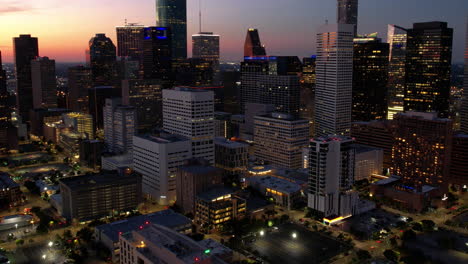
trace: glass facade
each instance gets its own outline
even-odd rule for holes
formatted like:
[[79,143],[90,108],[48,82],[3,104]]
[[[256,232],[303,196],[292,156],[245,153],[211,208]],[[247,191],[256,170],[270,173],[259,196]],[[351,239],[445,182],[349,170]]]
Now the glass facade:
[[170,27],[172,34],[172,54],[174,59],[183,59],[187,58],[187,5],[186,0],[156,0],[156,25],[162,27]]

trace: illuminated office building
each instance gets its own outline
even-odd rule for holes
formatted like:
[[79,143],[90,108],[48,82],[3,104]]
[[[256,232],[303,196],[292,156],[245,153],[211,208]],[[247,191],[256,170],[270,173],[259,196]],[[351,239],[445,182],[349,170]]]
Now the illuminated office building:
[[91,70],[90,68],[82,66],[77,66],[68,68],[68,108],[76,112],[89,113],[89,106],[88,89],[92,88],[93,84]]
[[438,118],[436,113],[407,112],[396,115],[394,119],[396,125],[394,134],[395,140],[392,152],[393,165],[392,170],[393,175],[400,176],[405,184],[418,189],[425,185],[439,186],[442,190],[446,190],[448,185],[450,169],[453,128],[453,120]]
[[310,86],[315,86],[316,80],[316,56],[311,56],[313,57],[309,57],[303,58],[303,62],[302,79],[304,84]]
[[114,85],[115,83],[116,71],[115,73],[116,52],[116,48],[111,39],[104,34],[96,34],[95,37],[91,38],[89,42],[89,48],[87,51],[87,62],[91,69],[93,82],[93,86],[105,86]]
[[266,51],[260,40],[259,34],[257,29],[252,28],[248,28],[247,34],[244,46],[244,57],[249,57],[266,56]]
[[47,57],[38,57],[31,61],[32,90],[33,94],[33,108],[53,108],[57,107],[57,84],[55,68],[55,60],[51,60]]
[[353,29],[352,25],[339,24],[337,25],[325,25],[319,28],[317,38],[316,82],[315,103],[315,132],[317,136],[340,135],[349,135],[351,128],[352,104],[353,68]]
[[15,98],[8,92],[7,87],[7,78],[6,71],[3,69],[1,53],[0,51],[0,149],[6,148],[7,149],[13,149],[17,147],[17,131],[11,122],[12,118],[11,114],[14,110]]
[[159,27],[166,27],[171,29],[170,36],[170,42],[172,38],[173,45],[169,48],[171,48],[171,53],[174,59],[183,59],[187,58],[187,5],[186,0],[156,0],[156,25]]
[[144,29],[144,26],[134,23],[130,23],[123,26],[116,27],[117,39],[117,56],[122,57],[126,57],[132,60],[136,60],[137,61],[142,62],[143,54]]
[[136,125],[137,121],[136,114],[136,110],[134,107],[122,104],[121,98],[114,98],[110,99],[106,99],[106,101],[103,112],[104,118],[104,134],[106,147],[109,152],[119,154],[128,152],[133,149],[133,137],[136,133]]
[[468,134],[468,22],[467,24],[465,50],[465,68],[464,81],[463,94],[463,98],[462,105],[460,113],[461,117],[461,131],[467,134]]
[[31,75],[31,61],[35,59],[39,55],[38,46],[38,39],[29,35],[21,35],[13,39],[14,45],[15,73],[16,78],[17,106],[17,110],[23,121],[29,121],[29,110],[33,108],[32,76]]
[[337,17],[337,24],[349,24],[354,25],[354,36],[358,35],[357,34],[358,16],[358,0],[338,0]]
[[361,121],[382,120],[387,118],[387,94],[388,66],[389,44],[381,41],[375,34],[365,36],[360,36],[354,39],[353,74],[353,98],[352,121]]
[[144,29],[144,42],[143,63],[144,79],[151,79],[172,80],[172,46],[174,44],[171,38],[171,29],[166,27],[148,27]]
[[447,22],[428,22],[426,23],[415,23],[412,29],[408,29],[406,72],[406,85],[404,101],[404,111],[409,111],[428,112],[433,111],[438,112],[440,117],[449,117],[450,85],[453,33],[453,29],[447,27]]
[[212,63],[213,68],[215,72],[219,72],[220,48],[220,35],[215,35],[211,32],[201,32],[192,36],[192,58],[199,58],[203,59]]
[[85,134],[88,139],[94,139],[94,134],[93,119],[92,115],[74,112],[73,112],[71,113],[67,113],[62,115],[65,126],[70,127],[72,127],[76,132],[80,133]]
[[387,37],[389,45],[389,58],[388,79],[388,83],[387,87],[388,91],[387,103],[388,103],[387,119],[392,120],[394,115],[404,111],[404,98],[406,79],[406,57],[407,35],[407,30],[401,27],[394,25],[388,25],[388,33]]

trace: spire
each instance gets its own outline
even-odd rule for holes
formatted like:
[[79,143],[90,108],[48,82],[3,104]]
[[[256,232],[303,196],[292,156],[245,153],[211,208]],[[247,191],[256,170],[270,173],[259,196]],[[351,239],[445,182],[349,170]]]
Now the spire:
[[199,31],[201,34],[202,30],[202,0],[199,0]]

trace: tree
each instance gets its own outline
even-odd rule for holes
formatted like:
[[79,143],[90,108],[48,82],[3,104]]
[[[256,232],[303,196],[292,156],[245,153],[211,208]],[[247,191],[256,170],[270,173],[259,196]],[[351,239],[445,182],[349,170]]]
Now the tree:
[[422,220],[421,223],[422,221],[422,226],[424,231],[426,232],[433,231],[435,227],[435,222],[431,220]]
[[91,242],[93,238],[93,232],[90,228],[86,227],[83,228],[77,232],[77,237],[78,237],[87,243]]
[[366,260],[372,258],[371,253],[370,255],[369,251],[365,250],[358,250],[356,253],[359,260]]
[[412,224],[412,228],[413,230],[422,232],[423,231],[423,227],[421,223],[417,222],[416,222]]
[[384,256],[389,260],[394,262],[398,262],[399,257],[398,253],[392,250],[385,250],[384,252]]

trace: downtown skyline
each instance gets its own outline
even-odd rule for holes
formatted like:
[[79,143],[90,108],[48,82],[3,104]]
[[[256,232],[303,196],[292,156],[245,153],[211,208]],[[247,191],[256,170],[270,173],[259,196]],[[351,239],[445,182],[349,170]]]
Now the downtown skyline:
[[[0,8],[0,23],[4,25],[0,31],[0,46],[5,62],[12,62],[12,38],[22,34],[29,34],[39,38],[39,56],[47,56],[59,62],[85,62],[85,48],[90,38],[97,33],[105,33],[116,43],[115,27],[124,25],[126,18],[128,22],[137,22],[146,26],[154,26],[156,17],[155,0],[139,0],[137,6],[129,0],[109,1],[105,0],[94,3],[90,0],[84,0],[79,3],[65,3],[55,0],[41,0],[39,4],[29,0],[7,0]],[[258,28],[263,43],[269,55],[295,55],[304,57],[316,54],[315,39],[317,28],[327,21],[332,25],[336,20],[336,1],[320,0],[277,0],[272,3],[268,0],[249,2],[245,0],[231,1],[202,0],[203,18],[203,30],[221,35],[221,61],[242,61],[242,48],[247,28],[251,27]],[[385,1],[360,0],[358,34],[377,32],[382,39],[386,42],[387,24],[394,24],[409,28],[416,22],[439,21],[447,21],[454,30],[453,63],[463,62],[463,51],[466,20],[467,0],[450,0],[450,6],[438,0],[412,0],[410,4],[403,0]],[[198,0],[187,0],[188,34],[188,51],[191,58],[191,35],[198,33]],[[47,21],[40,24],[33,21]],[[426,8],[419,8],[422,4]]]

